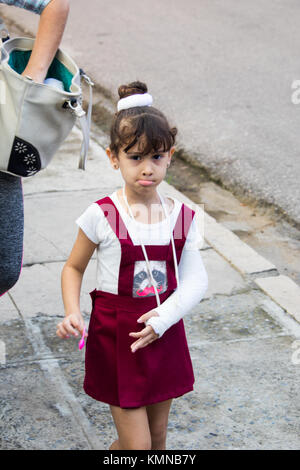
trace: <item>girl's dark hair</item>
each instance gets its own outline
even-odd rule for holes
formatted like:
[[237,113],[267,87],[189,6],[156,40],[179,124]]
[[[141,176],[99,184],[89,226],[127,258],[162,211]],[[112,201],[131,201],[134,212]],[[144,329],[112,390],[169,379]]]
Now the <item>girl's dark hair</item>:
[[[144,155],[154,152],[166,152],[174,145],[177,132],[176,126],[171,128],[164,114],[154,107],[150,106],[140,106],[122,110],[116,113],[113,119],[110,135],[111,140],[110,147],[111,151],[117,156],[120,149],[126,144],[125,153],[138,142],[141,136],[146,137],[139,143],[142,147],[139,151]],[[147,93],[147,86],[141,82],[137,81],[126,85],[122,85],[118,88],[118,92],[120,99],[136,94],[142,94]]]

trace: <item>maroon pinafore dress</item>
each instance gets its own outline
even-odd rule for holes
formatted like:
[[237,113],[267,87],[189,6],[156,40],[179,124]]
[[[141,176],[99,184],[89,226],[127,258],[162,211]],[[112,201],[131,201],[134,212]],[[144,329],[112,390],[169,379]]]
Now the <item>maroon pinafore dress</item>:
[[[134,295],[133,283],[135,263],[145,259],[140,245],[134,245],[128,233],[125,225],[115,205],[108,196],[97,202],[119,240],[121,248],[121,256],[118,286],[118,295],[103,291],[95,290],[91,292],[92,308],[86,347],[84,389],[87,394],[97,400],[123,408],[135,408],[178,397],[193,390],[194,378],[193,370],[182,319],[168,329],[162,336],[146,346],[132,353],[130,345],[138,339],[130,336],[129,332],[136,332],[145,328],[145,323],[137,323],[137,319],[142,315],[157,307],[155,295],[142,296],[146,290]],[[165,263],[167,281],[165,289],[159,296],[162,304],[176,289],[176,280],[171,241],[169,245],[144,245],[149,261]],[[194,212],[183,203],[173,233],[178,265]]]

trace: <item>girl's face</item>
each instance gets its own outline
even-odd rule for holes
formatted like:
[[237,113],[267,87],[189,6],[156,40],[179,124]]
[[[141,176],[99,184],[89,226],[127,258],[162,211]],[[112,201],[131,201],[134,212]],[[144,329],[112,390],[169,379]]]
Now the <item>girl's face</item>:
[[106,151],[112,166],[116,169],[120,168],[124,180],[126,184],[126,188],[138,194],[153,194],[157,187],[165,177],[167,168],[170,163],[171,159],[176,147],[172,147],[168,152],[152,152],[146,155],[142,155],[141,149],[138,142],[126,152],[124,150],[125,146],[121,148],[117,156],[114,155],[109,148]]

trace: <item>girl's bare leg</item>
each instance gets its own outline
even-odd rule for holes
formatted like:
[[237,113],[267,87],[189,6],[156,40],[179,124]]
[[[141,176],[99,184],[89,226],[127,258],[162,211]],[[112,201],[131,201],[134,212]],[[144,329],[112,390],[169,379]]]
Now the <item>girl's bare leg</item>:
[[149,405],[146,407],[148,418],[151,437],[151,444],[152,442],[151,450],[166,450],[166,445],[167,429],[169,413],[172,401],[172,399],[164,401],[151,405]]
[[118,434],[118,440],[114,441],[108,450],[151,450],[151,434],[150,432],[146,407],[135,408],[131,409],[126,409],[110,405],[110,408],[112,415]]

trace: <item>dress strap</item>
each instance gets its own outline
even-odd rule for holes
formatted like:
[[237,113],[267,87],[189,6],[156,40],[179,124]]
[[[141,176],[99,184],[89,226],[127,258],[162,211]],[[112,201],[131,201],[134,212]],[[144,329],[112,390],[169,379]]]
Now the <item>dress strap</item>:
[[112,200],[112,199],[108,196],[96,201],[96,202],[102,210],[105,216],[113,231],[119,240],[121,244],[132,245],[133,247],[133,243],[131,239],[126,226],[116,206]]
[[175,224],[173,231],[173,235],[176,246],[184,245],[193,219],[195,215],[195,211],[190,208],[182,203],[182,205]]

